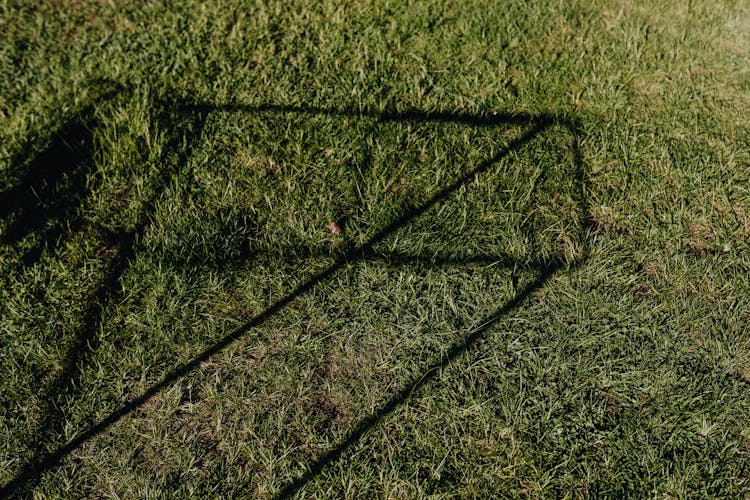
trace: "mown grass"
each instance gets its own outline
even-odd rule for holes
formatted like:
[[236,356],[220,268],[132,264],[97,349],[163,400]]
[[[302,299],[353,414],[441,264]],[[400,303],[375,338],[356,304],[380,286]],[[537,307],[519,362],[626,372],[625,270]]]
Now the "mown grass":
[[750,452],[750,74],[750,6],[745,2],[359,2],[221,2],[140,2],[0,2],[0,350],[0,480],[6,494],[38,496],[343,496],[360,497],[609,496],[747,496]]

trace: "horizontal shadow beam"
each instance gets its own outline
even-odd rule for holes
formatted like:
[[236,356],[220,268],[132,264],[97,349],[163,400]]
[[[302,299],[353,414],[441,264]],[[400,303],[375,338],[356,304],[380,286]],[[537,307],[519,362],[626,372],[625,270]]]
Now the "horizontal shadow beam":
[[374,118],[381,122],[416,122],[457,123],[475,126],[524,125],[531,123],[549,123],[557,121],[572,126],[568,121],[551,114],[508,113],[498,112],[480,115],[434,111],[410,110],[399,112],[382,112],[349,108],[333,108],[270,104],[257,105],[196,103],[184,103],[178,106],[181,111],[206,113],[211,112],[252,113],[290,114],[320,116],[331,116],[361,118]]

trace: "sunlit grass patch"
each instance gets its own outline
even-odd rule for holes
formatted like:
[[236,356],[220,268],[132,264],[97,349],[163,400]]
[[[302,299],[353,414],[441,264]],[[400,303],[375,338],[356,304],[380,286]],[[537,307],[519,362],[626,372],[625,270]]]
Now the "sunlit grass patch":
[[345,3],[116,4],[80,1],[69,7],[58,2],[7,2],[0,10],[0,169],[0,482],[17,494],[49,496],[273,496],[300,492],[304,496],[738,496],[747,495],[750,232],[747,7],[743,2],[699,3],[591,2]]

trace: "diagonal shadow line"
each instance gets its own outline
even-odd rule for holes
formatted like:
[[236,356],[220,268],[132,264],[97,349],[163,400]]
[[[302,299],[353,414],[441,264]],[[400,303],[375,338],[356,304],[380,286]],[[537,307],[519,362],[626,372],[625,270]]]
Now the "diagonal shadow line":
[[[0,488],[0,496],[10,495],[26,487],[36,478],[57,466],[72,451],[101,433],[123,417],[141,406],[148,400],[174,382],[197,369],[202,363],[240,338],[253,328],[260,325],[298,298],[332,276],[345,265],[361,260],[372,254],[376,245],[394,232],[447,198],[460,187],[468,183],[513,151],[526,144],[555,122],[549,117],[536,118],[529,115],[517,115],[499,114],[492,116],[490,123],[479,120],[478,124],[516,123],[527,125],[533,123],[521,136],[512,140],[500,151],[435,194],[419,206],[410,208],[375,234],[366,242],[352,247],[340,255],[330,267],[310,278],[284,297],[275,302],[254,318],[232,331],[190,361],[171,371],[160,381],[139,396],[125,403],[99,422],[56,450],[34,460],[21,470],[11,481]],[[314,113],[315,109],[283,106],[263,106],[249,108],[245,106],[229,107],[201,105],[181,107],[181,111],[196,112],[203,116],[212,111],[244,111],[299,112]],[[371,112],[369,116],[378,116],[385,121],[392,120],[412,120],[419,119],[432,120],[433,114],[414,111],[392,115],[381,115]],[[341,115],[339,111],[322,109],[317,114]],[[472,124],[470,115],[457,115],[458,119]],[[446,114],[438,116],[444,121],[454,121]],[[366,112],[356,116],[368,116]],[[509,121],[503,121],[501,117],[507,117]]]
[[341,458],[344,453],[382,420],[404,404],[412,395],[434,379],[441,369],[445,368],[473,346],[493,325],[520,305],[534,292],[544,286],[555,273],[563,267],[563,262],[556,260],[540,270],[539,276],[525,287],[501,307],[480,321],[480,325],[467,333],[463,340],[452,345],[448,351],[439,358],[430,363],[421,373],[406,383],[402,389],[366,418],[347,435],[346,439],[319,457],[308,469],[304,474],[283,487],[275,498],[282,499],[290,498],[311,480],[317,476],[330,464]]
[[[436,360],[425,369],[420,377],[415,377],[405,385],[403,389],[389,399],[385,403],[350,432],[344,440],[314,461],[301,476],[286,484],[274,498],[281,499],[291,498],[310,481],[322,473],[326,467],[341,458],[344,453],[382,420],[404,404],[412,395],[432,380],[439,371],[449,365],[474,345],[499,320],[521,304],[531,294],[542,287],[560,269],[564,267],[564,263],[558,259],[545,266],[538,267],[540,273],[536,280],[527,285],[503,306],[482,320],[480,326],[468,332],[462,342],[455,343],[444,356]],[[571,145],[576,183],[578,188],[578,205],[581,215],[579,235],[582,246],[580,257],[574,260],[568,268],[573,269],[578,267],[587,260],[590,252],[590,239],[589,234],[592,224],[586,189],[587,176],[580,147],[581,126],[576,120],[560,120],[561,124],[565,126],[571,135],[572,141]],[[419,263],[423,260],[397,254],[393,259],[396,264],[406,263]],[[506,255],[497,256],[499,262],[507,266],[519,262]],[[446,263],[455,264],[457,259],[438,258],[438,264]],[[383,254],[374,254],[375,259],[388,259]],[[485,258],[493,256],[477,256],[481,263]],[[468,263],[459,259],[458,263]]]
[[[433,379],[440,370],[447,367],[461,355],[466,352],[498,321],[526,300],[531,294],[545,285],[555,273],[566,265],[561,259],[556,259],[545,265],[538,263],[533,266],[540,270],[539,276],[526,286],[504,305],[481,321],[480,326],[468,332],[462,341],[454,344],[444,355],[427,366],[419,377],[414,377],[404,387],[358,425],[336,446],[323,454],[312,463],[303,474],[285,485],[274,498],[287,499],[293,496],[310,481],[322,473],[325,468],[342,457],[345,452],[381,421],[405,403],[411,396]],[[582,246],[580,257],[576,259],[567,267],[572,270],[578,267],[588,259],[591,241],[589,235],[592,224],[586,189],[587,176],[580,148],[581,127],[577,121],[563,120],[559,122],[566,127],[572,138],[571,146],[574,166],[574,174],[578,190],[578,205],[581,215],[579,235]],[[485,262],[489,259],[497,258],[499,263],[505,266],[518,264],[518,260],[508,255],[497,256],[477,256],[478,262]],[[391,257],[395,264],[426,262],[424,259],[397,254]],[[438,257],[437,264],[466,264],[473,260],[445,258]],[[389,260],[387,255],[372,253],[371,258]],[[514,273],[514,288],[516,278]]]

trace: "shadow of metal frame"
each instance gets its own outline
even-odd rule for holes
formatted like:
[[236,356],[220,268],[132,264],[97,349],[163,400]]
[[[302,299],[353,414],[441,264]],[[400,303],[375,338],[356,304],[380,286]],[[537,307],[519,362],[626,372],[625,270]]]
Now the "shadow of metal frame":
[[[585,260],[588,254],[587,227],[586,173],[579,148],[580,127],[577,122],[557,116],[505,113],[478,115],[439,112],[433,113],[416,110],[390,113],[359,110],[276,105],[249,106],[232,104],[192,103],[168,103],[165,107],[200,119],[197,130],[201,130],[211,112],[253,113],[275,115],[287,113],[339,117],[369,117],[381,122],[411,122],[460,123],[473,126],[490,127],[501,125],[518,125],[526,127],[521,135],[511,140],[498,152],[438,191],[421,204],[407,209],[363,243],[352,245],[335,257],[333,264],[309,278],[290,292],[204,350],[190,361],[170,371],[157,383],[141,394],[128,400],[118,408],[53,452],[43,454],[23,468],[11,481],[0,488],[0,494],[9,495],[31,488],[44,473],[57,467],[68,454],[106,430],[116,422],[138,408],[155,395],[197,369],[206,361],[284,309],[295,300],[332,277],[345,265],[385,257],[374,250],[376,245],[401,228],[447,199],[460,188],[468,184],[512,152],[518,150],[555,125],[565,127],[571,135],[574,170],[570,173],[575,177],[579,207],[580,219],[577,223],[582,252],[576,262],[566,262],[561,256],[537,267],[538,277],[514,294],[511,299],[481,321],[479,326],[467,332],[461,341],[453,345],[438,359],[430,361],[422,374],[410,381],[377,410],[357,424],[345,439],[311,464],[306,472],[280,489],[278,498],[289,498],[340,457],[370,429],[405,402],[414,393],[422,388],[444,367],[451,363],[474,344],[500,319],[519,306],[561,269],[575,267]],[[396,260],[409,260],[396,256]]]

